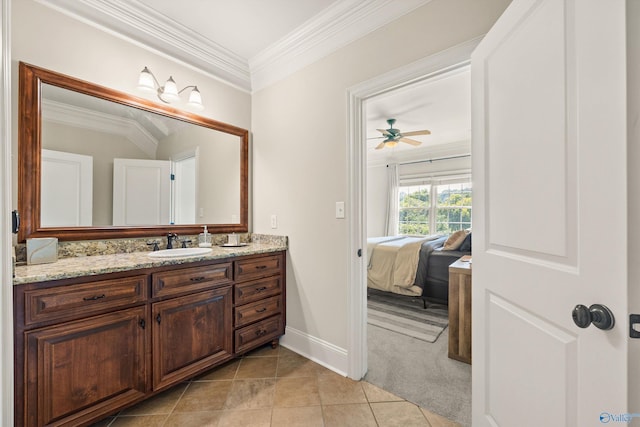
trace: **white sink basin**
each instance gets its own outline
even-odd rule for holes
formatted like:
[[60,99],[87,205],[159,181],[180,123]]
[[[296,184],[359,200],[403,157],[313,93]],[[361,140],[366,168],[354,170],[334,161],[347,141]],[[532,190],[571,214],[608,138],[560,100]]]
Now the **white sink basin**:
[[155,258],[174,258],[196,256],[200,256],[205,255],[213,251],[211,248],[198,247],[196,248],[182,248],[168,249],[151,252],[147,255],[150,257]]

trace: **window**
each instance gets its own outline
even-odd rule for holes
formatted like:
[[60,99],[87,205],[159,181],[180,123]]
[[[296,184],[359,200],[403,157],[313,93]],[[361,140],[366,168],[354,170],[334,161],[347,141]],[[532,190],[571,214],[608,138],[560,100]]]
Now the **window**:
[[410,179],[401,180],[399,191],[399,234],[408,235],[426,235],[436,233],[449,234],[458,230],[471,228],[472,196],[472,188],[470,176],[466,175],[459,176],[444,176],[430,178]]
[[430,223],[429,219],[431,204],[431,185],[426,185],[404,186],[400,185],[399,190],[399,234],[411,235],[416,234],[425,235],[430,234]]
[[442,184],[435,186],[436,190],[436,213],[435,217],[436,225],[436,232],[451,233],[455,231],[471,228],[471,203],[472,195],[471,182],[465,182],[453,184]]

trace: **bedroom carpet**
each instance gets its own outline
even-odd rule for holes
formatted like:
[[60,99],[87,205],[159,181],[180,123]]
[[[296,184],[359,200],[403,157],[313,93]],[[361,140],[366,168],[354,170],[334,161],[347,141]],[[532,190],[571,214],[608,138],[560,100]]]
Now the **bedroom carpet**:
[[438,304],[431,304],[425,309],[420,298],[392,294],[387,292],[368,289],[368,323],[375,326],[431,343],[435,342],[448,325],[448,314],[446,306]]
[[433,412],[456,422],[463,426],[471,426],[471,365],[448,358],[448,331],[447,329],[435,343],[429,343],[368,324],[368,371],[364,378],[366,381]]

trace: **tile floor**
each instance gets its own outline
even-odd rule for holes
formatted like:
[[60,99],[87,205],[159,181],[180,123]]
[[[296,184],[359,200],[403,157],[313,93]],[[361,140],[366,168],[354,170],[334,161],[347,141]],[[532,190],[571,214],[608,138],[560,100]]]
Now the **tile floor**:
[[269,345],[253,351],[240,359],[231,361],[188,382],[182,383],[152,398],[91,426],[94,427],[117,427],[124,426],[147,427],[193,427],[226,426],[249,427],[258,426],[291,427],[334,426],[338,427],[395,426],[453,427],[459,425],[415,405],[364,381],[357,382],[339,375],[283,347],[272,349]]

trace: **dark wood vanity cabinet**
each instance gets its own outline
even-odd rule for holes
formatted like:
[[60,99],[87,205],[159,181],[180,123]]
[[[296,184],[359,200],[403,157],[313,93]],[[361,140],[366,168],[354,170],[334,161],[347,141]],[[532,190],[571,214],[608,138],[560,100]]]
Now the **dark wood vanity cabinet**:
[[237,261],[235,265],[235,309],[234,313],[235,321],[235,353],[243,353],[250,349],[271,341],[276,345],[278,337],[284,334],[285,299],[284,286],[284,258],[282,254]]
[[107,415],[120,407],[139,400],[145,396],[147,388],[147,364],[145,360],[147,345],[146,333],[140,326],[140,321],[146,318],[146,308],[142,306],[93,317],[29,331],[24,334],[26,371],[25,380],[24,401],[16,395],[16,402],[24,402],[25,425],[34,426],[57,425],[81,425],[101,416]]
[[267,254],[117,273],[106,275],[14,286],[15,334],[15,377],[16,426],[77,426],[88,425],[184,380],[194,376],[268,342],[276,345],[285,328],[285,252]]
[[175,384],[207,368],[233,358],[232,333],[232,294],[231,285],[152,304],[153,364],[153,390],[156,391]]

